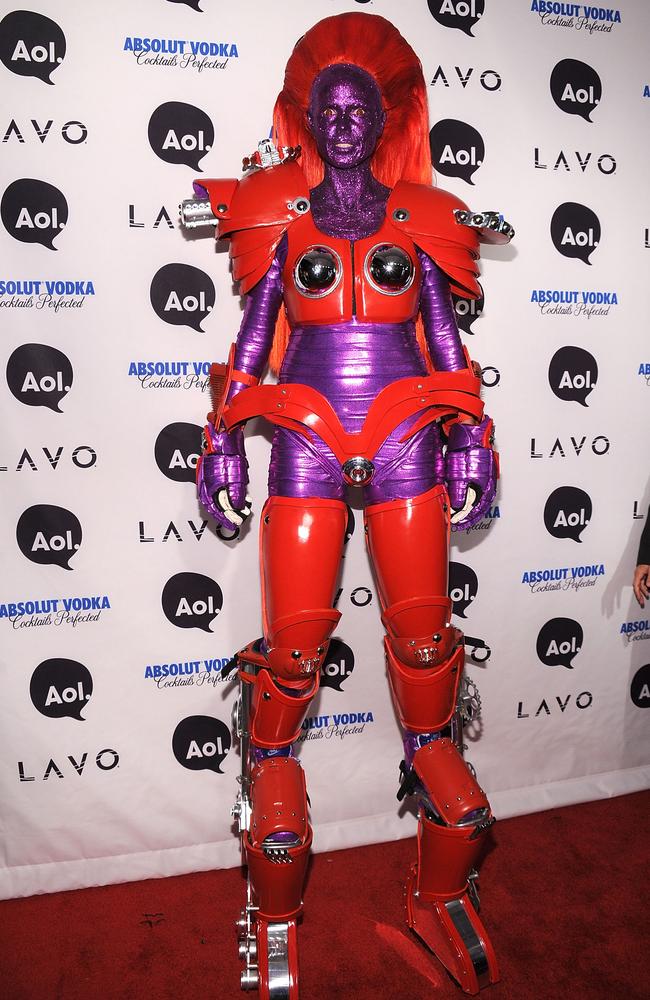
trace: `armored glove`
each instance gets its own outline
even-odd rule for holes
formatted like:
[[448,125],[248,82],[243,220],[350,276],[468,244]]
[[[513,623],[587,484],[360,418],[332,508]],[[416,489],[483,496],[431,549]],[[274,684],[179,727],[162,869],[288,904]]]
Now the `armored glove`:
[[199,500],[204,508],[217,522],[220,526],[230,531],[238,528],[251,513],[251,497],[247,494],[248,478],[248,464],[245,453],[242,428],[236,428],[231,432],[217,431],[211,422],[204,429],[202,454],[197,465],[197,488]]
[[490,508],[496,492],[496,481],[498,477],[498,453],[493,450],[493,422],[489,417],[485,417],[476,427],[466,423],[455,423],[449,431],[446,458],[446,477],[452,513],[451,523],[453,530],[461,530],[471,527],[483,518]]

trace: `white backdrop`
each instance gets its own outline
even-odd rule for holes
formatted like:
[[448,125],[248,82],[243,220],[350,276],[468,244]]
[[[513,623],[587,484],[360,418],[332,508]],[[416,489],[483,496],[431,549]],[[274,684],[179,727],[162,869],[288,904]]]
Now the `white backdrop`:
[[[190,481],[206,409],[205,365],[225,357],[242,315],[222,247],[179,231],[176,207],[196,176],[239,176],[241,159],[269,132],[272,107],[293,42],[318,18],[351,9],[383,14],[395,23],[423,59],[440,183],[479,209],[499,209],[518,231],[512,247],[488,250],[483,265],[483,315],[462,318],[470,353],[485,366],[485,408],[495,419],[504,475],[491,519],[453,540],[455,622],[490,648],[468,657],[468,673],[480,686],[484,714],[468,753],[500,817],[647,787],[650,771],[646,708],[650,707],[650,627],[629,585],[648,499],[647,431],[650,355],[644,323],[650,217],[647,177],[650,96],[647,51],[650,12],[643,0],[619,0],[616,9],[518,0],[400,0],[217,4],[216,0],[41,3],[26,14],[0,3],[0,71],[3,89],[0,262],[3,370],[3,512],[0,542],[5,570],[0,591],[2,843],[0,891],[4,897],[237,864],[238,848],[229,817],[239,759],[226,734],[235,687],[216,673],[236,649],[260,633],[256,525],[265,494],[269,433],[253,426],[247,436],[256,514],[239,542],[224,543],[202,519]],[[415,823],[394,801],[401,740],[387,691],[376,599],[358,525],[347,545],[338,608],[344,613],[300,752],[308,775],[316,851],[409,836]]]

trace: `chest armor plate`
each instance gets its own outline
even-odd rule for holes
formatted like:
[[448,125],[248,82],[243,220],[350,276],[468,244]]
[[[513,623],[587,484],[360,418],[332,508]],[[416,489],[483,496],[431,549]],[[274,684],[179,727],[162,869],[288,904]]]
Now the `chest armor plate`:
[[307,325],[336,324],[355,317],[362,322],[399,323],[415,319],[419,306],[422,274],[414,243],[405,232],[400,231],[385,218],[379,230],[370,236],[354,242],[326,235],[316,227],[309,213],[292,223],[288,231],[288,250],[283,272],[284,298],[290,325],[294,327]]

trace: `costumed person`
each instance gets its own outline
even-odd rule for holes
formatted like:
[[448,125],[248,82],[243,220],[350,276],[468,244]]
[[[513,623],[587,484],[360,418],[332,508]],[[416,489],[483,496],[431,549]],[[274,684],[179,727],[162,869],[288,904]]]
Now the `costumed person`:
[[[297,922],[311,840],[304,772],[291,747],[319,684],[319,673],[340,614],[332,605],[347,525],[345,486],[355,486],[365,505],[365,532],[386,631],[385,650],[389,681],[405,737],[400,796],[415,795],[419,807],[418,858],[407,878],[406,920],[469,994],[498,979],[495,955],[477,912],[472,871],[492,816],[487,798],[462,758],[456,724],[463,664],[463,635],[449,623],[448,552],[450,526],[469,528],[485,515],[493,501],[498,468],[491,423],[479,398],[480,378],[460,343],[450,291],[472,299],[481,293],[476,280],[479,239],[506,243],[513,231],[496,213],[473,214],[453,195],[433,187],[426,89],[419,60],[395,27],[381,17],[350,12],[320,21],[296,43],[274,111],[274,139],[245,160],[243,179],[195,181],[196,199],[183,204],[185,225],[217,224],[217,238],[229,237],[233,274],[246,298],[243,320],[227,364],[213,366],[215,410],[210,414],[198,471],[199,500],[222,527],[233,530],[251,513],[242,427],[253,416],[263,415],[275,424],[269,475],[269,497],[260,516],[263,636],[238,653],[241,694],[237,712],[242,758],[241,788],[236,808],[250,884],[241,922],[242,988],[258,988],[261,998],[298,997]],[[268,362],[279,384],[258,384]]]

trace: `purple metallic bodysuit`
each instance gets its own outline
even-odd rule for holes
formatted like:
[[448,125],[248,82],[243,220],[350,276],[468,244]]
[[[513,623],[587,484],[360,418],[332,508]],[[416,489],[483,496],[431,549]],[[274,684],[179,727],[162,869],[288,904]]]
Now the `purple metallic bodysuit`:
[[[347,432],[359,431],[371,403],[382,388],[397,379],[411,375],[426,374],[426,365],[416,340],[414,322],[382,325],[352,321],[335,325],[294,328],[279,376],[279,382],[299,382],[316,388],[331,402]],[[367,504],[419,495],[444,479],[444,465],[439,428],[432,424],[404,443],[398,441],[416,417],[412,418],[393,431],[374,459],[376,470],[372,483],[363,490]],[[338,460],[319,438],[310,443],[303,435],[284,429],[275,430],[269,474],[269,493],[277,496],[343,498],[345,489]],[[250,294],[237,343],[234,367],[260,377],[269,353],[277,314],[282,298],[282,272],[286,250],[282,245],[271,268]],[[431,355],[437,370],[455,371],[466,367],[446,278],[429,257],[420,250],[419,257],[423,272],[420,307]],[[381,215],[369,221],[363,218],[354,232],[354,240],[371,234],[381,225]],[[351,230],[328,226],[326,235],[347,237]]]

